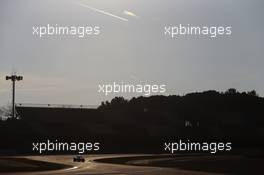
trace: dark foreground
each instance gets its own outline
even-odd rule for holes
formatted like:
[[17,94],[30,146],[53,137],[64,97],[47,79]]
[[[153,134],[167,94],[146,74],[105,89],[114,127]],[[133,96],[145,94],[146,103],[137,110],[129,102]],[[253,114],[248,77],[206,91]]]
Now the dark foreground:
[[0,172],[6,173],[11,172],[20,172],[39,171],[45,171],[61,169],[71,168],[71,166],[58,163],[54,163],[36,160],[20,157],[3,157],[1,158],[0,159]]
[[[155,175],[159,175],[163,174],[170,175],[174,174],[181,175],[190,175],[227,174],[262,174],[262,166],[264,162],[263,159],[247,158],[240,156],[219,156],[197,155],[179,155],[175,156],[159,155],[91,155],[86,157],[86,162],[84,163],[72,162],[72,156],[34,156],[22,157],[27,159],[33,161],[42,161],[47,162],[51,165],[63,164],[65,166],[63,169],[53,170],[46,170],[31,172],[18,172],[17,171],[7,173],[2,171],[2,174],[56,174],[78,174],[97,175],[104,174],[119,175],[123,174],[144,175],[148,174]],[[69,166],[71,167],[66,167],[65,165]]]
[[256,158],[250,158],[242,156],[225,156],[203,155],[182,155],[172,156],[163,155],[159,156],[152,157],[154,156],[131,157],[99,159],[98,162],[111,163],[123,164],[139,166],[148,166],[168,168],[172,168],[192,171],[225,174],[261,174],[262,170],[262,166],[264,165],[264,159]]

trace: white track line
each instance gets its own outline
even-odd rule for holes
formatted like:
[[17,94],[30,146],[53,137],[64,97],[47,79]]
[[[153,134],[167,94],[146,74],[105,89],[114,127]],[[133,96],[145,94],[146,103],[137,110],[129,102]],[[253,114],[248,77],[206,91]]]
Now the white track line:
[[78,168],[79,167],[75,166],[74,167],[66,169],[66,171],[73,170]]

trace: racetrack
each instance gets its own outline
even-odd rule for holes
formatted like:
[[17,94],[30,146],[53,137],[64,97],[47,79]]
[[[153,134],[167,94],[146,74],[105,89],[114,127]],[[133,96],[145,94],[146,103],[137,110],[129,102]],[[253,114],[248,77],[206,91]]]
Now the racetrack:
[[144,175],[148,174],[155,175],[159,175],[163,174],[170,175],[174,174],[181,175],[200,175],[215,174],[213,173],[208,173],[199,171],[199,172],[168,168],[153,167],[145,166],[120,165],[119,164],[103,163],[96,162],[95,160],[100,159],[111,158],[118,157],[118,158],[122,157],[137,156],[142,157],[147,155],[91,155],[86,157],[86,162],[84,163],[73,162],[72,159],[73,156],[66,155],[68,156],[27,156],[26,158],[43,161],[52,162],[70,165],[73,167],[66,169],[51,171],[32,172],[28,172],[18,173],[19,172],[11,173],[2,173],[4,174],[15,175],[19,175],[19,174],[23,175],[27,174],[28,175],[41,175],[50,174],[55,175],[59,174],[62,175],[66,174],[77,175],[100,175],[104,174],[105,175]]

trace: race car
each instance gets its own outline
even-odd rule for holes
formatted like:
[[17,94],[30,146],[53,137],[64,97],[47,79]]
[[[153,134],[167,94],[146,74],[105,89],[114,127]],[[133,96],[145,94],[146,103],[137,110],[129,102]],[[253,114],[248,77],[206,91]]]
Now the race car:
[[73,157],[73,162],[85,162],[85,158],[83,156],[79,155]]

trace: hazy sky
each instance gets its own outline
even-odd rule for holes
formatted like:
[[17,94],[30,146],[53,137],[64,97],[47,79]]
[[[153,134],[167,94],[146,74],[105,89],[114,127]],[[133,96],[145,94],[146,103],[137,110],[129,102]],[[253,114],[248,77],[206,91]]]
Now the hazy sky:
[[[213,89],[223,91],[231,87],[240,90],[250,90],[255,89],[260,95],[264,97],[264,47],[264,0],[258,0],[163,0],[31,0],[0,0],[0,105],[8,104],[11,98],[11,83],[5,80],[5,75],[15,71],[24,76],[24,80],[18,83],[17,90],[17,102],[26,103],[90,104],[98,104],[102,101],[114,97],[98,94],[98,84],[103,84],[115,82],[140,83],[156,83],[167,84],[167,94],[184,94],[189,92]],[[163,35],[165,25],[189,24],[201,26],[219,25],[232,26],[232,36],[222,37],[214,39],[196,36],[171,39]],[[98,25],[102,34],[81,39],[70,36],[54,36],[41,39],[32,35],[32,26],[47,25],[47,24],[92,26]],[[130,97],[135,94],[125,96]]]

